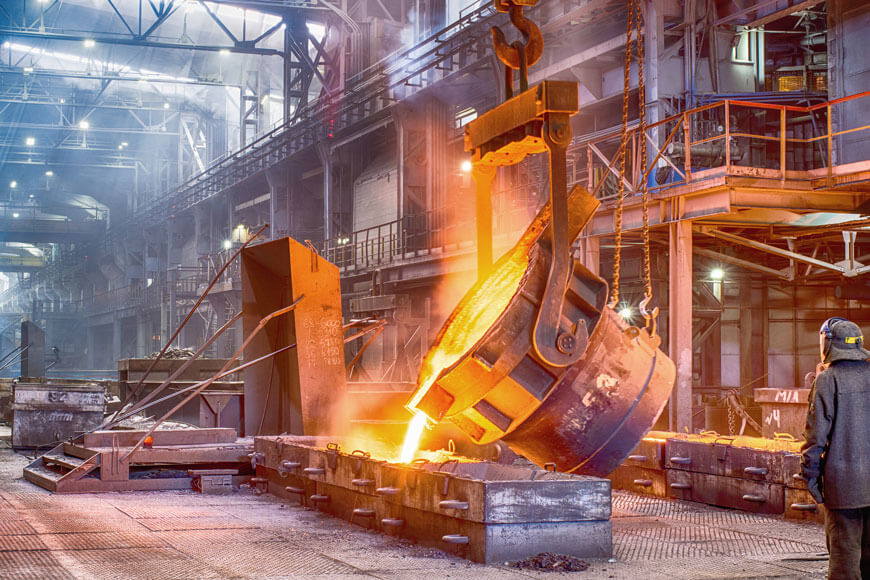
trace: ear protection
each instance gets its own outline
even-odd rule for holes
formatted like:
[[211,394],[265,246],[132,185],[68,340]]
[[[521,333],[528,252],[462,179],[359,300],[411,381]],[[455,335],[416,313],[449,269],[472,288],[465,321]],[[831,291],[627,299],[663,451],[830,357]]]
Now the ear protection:
[[831,317],[824,322],[820,329],[819,333],[824,334],[827,339],[833,339],[832,328],[837,322],[846,321],[846,319],[839,317]]

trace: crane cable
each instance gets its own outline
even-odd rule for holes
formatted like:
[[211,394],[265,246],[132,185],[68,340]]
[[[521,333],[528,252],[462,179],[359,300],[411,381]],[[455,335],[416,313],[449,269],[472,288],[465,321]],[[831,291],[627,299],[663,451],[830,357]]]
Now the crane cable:
[[643,36],[643,18],[640,0],[629,0],[626,33],[626,46],[624,68],[624,81],[622,127],[622,137],[619,152],[619,171],[618,196],[615,217],[616,243],[613,267],[613,281],[610,305],[612,309],[618,305],[620,296],[620,280],[623,228],[623,218],[625,187],[626,157],[629,136],[628,127],[628,111],[630,99],[630,78],[632,45],[636,45],[638,65],[638,94],[639,126],[636,133],[639,137],[640,171],[634,171],[642,181],[635,186],[640,188],[642,200],[642,236],[643,255],[642,274],[644,286],[644,297],[639,307],[651,334],[655,333],[655,322],[658,312],[658,307],[649,312],[647,308],[653,297],[652,287],[649,224],[649,199],[647,179],[642,179],[646,172],[648,160],[646,142],[646,99],[644,62],[645,56]]

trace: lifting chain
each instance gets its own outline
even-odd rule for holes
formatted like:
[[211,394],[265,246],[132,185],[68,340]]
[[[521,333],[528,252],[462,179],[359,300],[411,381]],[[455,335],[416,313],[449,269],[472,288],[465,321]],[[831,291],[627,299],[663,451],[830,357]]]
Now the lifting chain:
[[520,93],[528,90],[528,67],[534,65],[540,58],[543,52],[543,35],[539,27],[524,15],[524,7],[534,7],[540,0],[494,0],[494,5],[497,11],[509,14],[511,22],[521,33],[523,37],[523,42],[516,41],[508,45],[504,32],[500,28],[493,26],[491,30],[495,53],[505,66],[505,100],[513,98],[514,70],[519,70]]
[[639,126],[637,131],[640,154],[640,170],[634,172],[641,181],[635,187],[640,189],[642,200],[642,235],[643,259],[642,272],[644,287],[644,297],[639,306],[640,313],[645,320],[647,329],[651,335],[656,334],[656,320],[659,308],[647,309],[653,297],[652,290],[649,225],[649,201],[647,180],[643,178],[646,172],[648,162],[646,140],[646,98],[644,68],[645,57],[643,31],[643,17],[640,0],[629,0],[626,30],[626,46],[624,66],[624,82],[622,124],[622,137],[618,153],[619,159],[618,195],[615,216],[615,250],[613,266],[613,280],[610,303],[610,308],[616,308],[620,298],[620,282],[623,227],[623,216],[625,189],[626,159],[629,138],[628,123],[628,113],[630,98],[630,82],[632,47],[636,46],[638,66],[638,96]]

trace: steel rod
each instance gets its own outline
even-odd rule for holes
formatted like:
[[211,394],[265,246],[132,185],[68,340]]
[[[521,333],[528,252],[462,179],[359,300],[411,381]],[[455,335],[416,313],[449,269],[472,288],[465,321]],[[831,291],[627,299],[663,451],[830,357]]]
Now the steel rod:
[[[197,388],[207,381],[213,379],[207,379],[162,397],[134,410],[129,410],[122,415],[118,420],[119,422],[128,418],[155,405]],[[241,371],[260,362],[268,359],[297,346],[297,342],[240,365],[231,369],[219,373],[213,380],[217,380],[224,377]],[[386,323],[384,320],[380,320],[367,327],[345,338],[343,342],[347,343],[368,333],[374,331],[381,331]],[[100,427],[87,432],[90,433],[101,429]],[[345,326],[350,327],[355,325],[353,322]]]
[[[265,326],[270,321],[274,318],[291,312],[304,298],[304,293],[290,305],[275,311],[260,320],[258,324],[248,336],[233,356],[218,373],[219,374],[227,370],[238,358],[248,345]],[[144,442],[156,429],[164,421],[216,380],[217,374],[204,382],[180,402],[161,417],[122,459],[125,462],[135,451],[139,449]]]
[[236,251],[226,262],[213,278],[209,285],[196,302],[187,315],[161,350],[158,355],[151,363],[135,387],[128,396],[122,405],[122,408],[137,394],[142,384],[147,377],[156,365],[162,358],[168,348],[177,337],[181,330],[196,311],[206,296],[231,263],[239,256],[241,252],[269,226],[269,224],[265,224],[245,242]]
[[[202,353],[209,346],[231,326],[242,317],[242,313],[240,312],[224,325],[199,348],[194,355],[187,360],[160,385],[155,389],[133,405],[128,411],[134,412],[156,396],[161,392],[176,378],[194,362]],[[110,420],[101,425],[98,429],[103,429],[112,424],[120,411],[120,408]]]
[[[152,401],[148,404],[134,410],[129,410],[118,418],[118,422],[122,421],[148,408],[177,396],[188,392],[199,387],[204,383],[210,380],[216,380],[243,370],[251,366],[297,346],[297,342],[287,346],[253,360],[219,373],[216,377],[204,380],[167,395],[157,400]],[[97,428],[85,433],[91,433],[102,428]]]

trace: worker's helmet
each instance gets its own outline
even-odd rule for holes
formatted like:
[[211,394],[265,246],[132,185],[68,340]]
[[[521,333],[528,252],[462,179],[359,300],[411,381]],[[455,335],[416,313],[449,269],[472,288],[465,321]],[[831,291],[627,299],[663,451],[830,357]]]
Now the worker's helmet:
[[824,362],[831,362],[839,360],[867,360],[870,356],[870,351],[863,348],[863,337],[861,329],[854,323],[841,317],[832,317],[825,321],[820,328],[820,335],[825,335],[824,356]]

